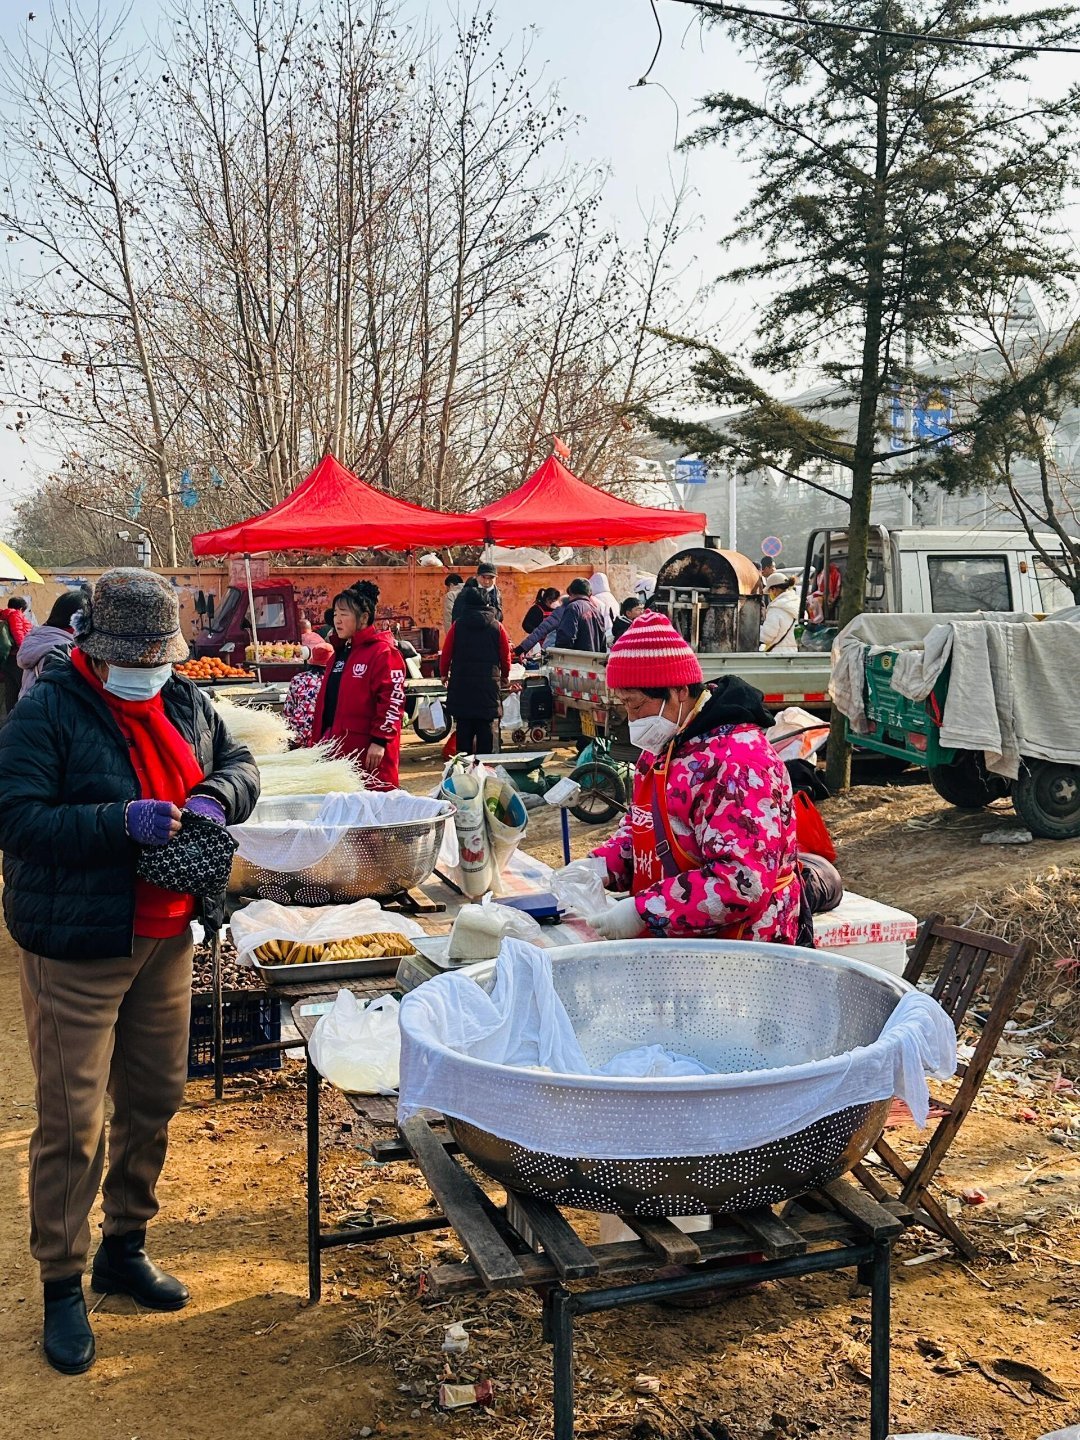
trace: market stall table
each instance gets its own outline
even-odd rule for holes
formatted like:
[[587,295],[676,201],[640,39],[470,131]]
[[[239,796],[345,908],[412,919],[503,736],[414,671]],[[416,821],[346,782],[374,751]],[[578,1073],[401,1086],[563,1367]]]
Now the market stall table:
[[[507,1190],[505,1204],[499,1206],[458,1162],[446,1132],[432,1128],[432,1116],[418,1115],[405,1122],[398,1138],[372,1144],[372,1154],[382,1163],[413,1160],[428,1185],[440,1211],[408,1222],[390,1221],[360,1230],[314,1234],[314,1255],[331,1244],[367,1244],[430,1230],[454,1230],[469,1258],[463,1263],[438,1265],[428,1275],[435,1295],[534,1287],[543,1295],[543,1337],[554,1349],[554,1440],[574,1440],[573,1325],[575,1316],[714,1290],[852,1268],[871,1293],[869,1440],[886,1440],[889,1432],[890,1269],[892,1242],[913,1218],[904,1205],[876,1203],[844,1181],[833,1182],[787,1203],[779,1214],[769,1207],[717,1218],[712,1229],[688,1235],[666,1219],[622,1216],[638,1237],[630,1242],[588,1245],[555,1203]],[[574,1291],[570,1285],[629,1271],[648,1276],[633,1283]],[[723,1269],[693,1268],[709,1260],[730,1262]]]

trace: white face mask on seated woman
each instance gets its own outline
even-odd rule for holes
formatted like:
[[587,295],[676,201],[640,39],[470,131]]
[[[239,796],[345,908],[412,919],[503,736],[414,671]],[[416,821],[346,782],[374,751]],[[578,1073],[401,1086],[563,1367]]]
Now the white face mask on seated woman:
[[108,673],[102,684],[105,691],[125,701],[143,701],[151,699],[159,693],[174,672],[171,663],[148,667],[124,666],[109,662]]

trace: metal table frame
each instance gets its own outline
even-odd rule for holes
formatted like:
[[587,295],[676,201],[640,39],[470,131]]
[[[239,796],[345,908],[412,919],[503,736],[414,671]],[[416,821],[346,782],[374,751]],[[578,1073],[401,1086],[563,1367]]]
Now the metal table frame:
[[[414,1161],[440,1205],[440,1212],[407,1221],[389,1221],[362,1229],[323,1229],[321,1222],[319,1072],[306,1060],[306,1205],[309,1301],[315,1304],[322,1294],[322,1251],[345,1245],[365,1245],[435,1230],[455,1230],[471,1259],[462,1265],[441,1267],[432,1273],[433,1288],[460,1291],[520,1287],[533,1287],[543,1298],[542,1338],[553,1347],[553,1440],[574,1440],[574,1321],[579,1316],[713,1290],[853,1268],[870,1291],[870,1440],[887,1440],[889,1433],[890,1351],[890,1274],[892,1241],[914,1217],[900,1204],[881,1205],[844,1182],[837,1182],[787,1205],[779,1216],[767,1208],[747,1215],[717,1217],[715,1230],[686,1237],[667,1221],[622,1217],[641,1236],[640,1244],[587,1247],[552,1202],[508,1193],[506,1206],[499,1210],[453,1158],[458,1150],[448,1132],[432,1129],[428,1117],[413,1117],[396,1137],[372,1141],[367,1148],[378,1162]],[[646,1270],[690,1258],[707,1259],[743,1254],[752,1246],[767,1257],[722,1269],[692,1268],[685,1275],[582,1290],[570,1289],[568,1281],[593,1278],[615,1269]],[[393,1099],[346,1096],[355,1114],[371,1125],[395,1127]],[[316,1017],[296,1015],[297,1026],[306,1042]],[[799,1234],[794,1214],[802,1215],[809,1239]],[[815,1211],[821,1211],[820,1235],[813,1229]],[[828,1242],[830,1249],[810,1250],[808,1245]],[[500,1253],[508,1263],[499,1270]]]

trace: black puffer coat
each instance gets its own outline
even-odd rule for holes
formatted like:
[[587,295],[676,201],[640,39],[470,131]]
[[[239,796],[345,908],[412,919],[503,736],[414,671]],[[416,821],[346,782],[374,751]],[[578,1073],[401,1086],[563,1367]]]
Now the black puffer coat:
[[[49,666],[0,730],[0,848],[4,853],[4,916],[9,931],[22,949],[59,960],[89,960],[131,955],[138,849],[125,832],[125,804],[142,796],[126,742],[104,702],[78,674],[68,659]],[[167,717],[193,746],[205,778],[195,789],[223,805],[230,824],[249,817],[259,793],[259,775],[249,749],[233,741],[212,703],[188,680],[175,676],[162,691]]]

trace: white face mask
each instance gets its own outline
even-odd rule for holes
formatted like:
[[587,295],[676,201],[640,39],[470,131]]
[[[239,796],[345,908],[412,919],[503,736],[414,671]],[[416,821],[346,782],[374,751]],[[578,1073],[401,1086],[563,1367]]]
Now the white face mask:
[[629,721],[629,734],[631,743],[641,750],[654,755],[660,755],[675,737],[681,726],[682,708],[680,704],[677,720],[673,721],[665,717],[662,712]]
[[146,701],[157,695],[172,675],[173,667],[171,662],[149,668],[126,667],[110,663],[107,679],[102,683],[104,689],[118,698],[129,701]]

